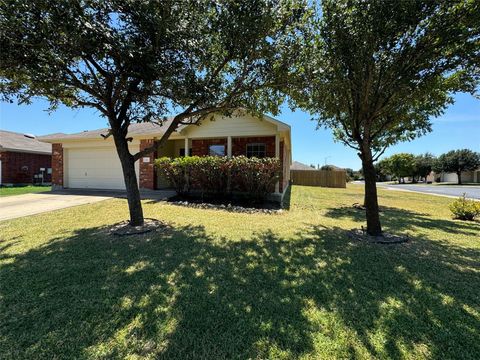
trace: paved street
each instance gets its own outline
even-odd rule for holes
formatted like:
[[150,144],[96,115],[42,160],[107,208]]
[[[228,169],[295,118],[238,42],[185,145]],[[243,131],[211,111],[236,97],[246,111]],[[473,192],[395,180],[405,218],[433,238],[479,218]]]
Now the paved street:
[[387,184],[377,183],[378,186],[381,186],[390,190],[405,190],[412,191],[429,194],[435,194],[440,195],[457,197],[461,196],[466,193],[467,198],[480,199],[480,186],[473,186],[467,185],[463,186],[447,185],[435,185],[413,184]]

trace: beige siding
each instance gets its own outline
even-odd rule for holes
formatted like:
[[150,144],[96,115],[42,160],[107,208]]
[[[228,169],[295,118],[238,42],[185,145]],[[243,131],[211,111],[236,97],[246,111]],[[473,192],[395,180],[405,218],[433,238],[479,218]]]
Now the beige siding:
[[246,115],[227,117],[216,115],[213,121],[208,119],[204,120],[200,126],[191,126],[184,130],[184,135],[193,138],[214,138],[219,137],[234,136],[238,137],[243,136],[253,136],[274,135],[276,132],[276,125],[262,119],[256,118],[248,114]]
[[[63,148],[93,148],[110,147],[115,149],[115,145],[112,138],[95,140],[90,139],[86,140],[76,140],[66,141],[62,143]],[[137,152],[139,148],[139,141],[135,140],[129,143],[129,147],[132,153]]]

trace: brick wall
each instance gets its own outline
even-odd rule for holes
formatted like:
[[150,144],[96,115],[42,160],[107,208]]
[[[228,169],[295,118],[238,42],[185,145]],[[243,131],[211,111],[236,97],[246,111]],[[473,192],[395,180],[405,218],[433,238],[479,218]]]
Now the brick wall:
[[191,152],[192,156],[207,156],[209,153],[209,146],[212,145],[224,145],[225,147],[225,155],[227,155],[227,139],[225,138],[221,138],[217,139],[200,139],[202,140],[194,139],[192,141],[192,148]]
[[63,147],[61,143],[52,144],[52,186],[55,187],[63,188],[64,184],[64,154]]
[[40,168],[45,168],[44,175],[44,182],[51,182],[51,176],[47,173],[47,169],[51,167],[51,155],[14,152],[7,151],[0,153],[2,179],[1,180],[3,184],[32,184],[34,175],[41,173],[40,172]]
[[285,148],[283,140],[281,141],[280,142],[280,147],[279,152],[280,156],[280,168],[281,170],[279,182],[279,192],[282,193],[285,188],[285,168],[285,162],[286,164],[285,158],[286,154],[284,150],[285,150]]
[[[150,153],[150,154],[143,157],[138,160],[140,161],[139,168],[139,187],[145,189],[151,189],[151,190],[155,189],[155,185],[156,179],[154,165],[154,160],[156,156],[155,152]],[[140,141],[140,151],[144,150],[144,149],[149,147],[153,144],[154,140],[152,139],[144,139]],[[148,158],[149,159],[147,162],[144,160]]]
[[263,137],[252,137],[232,138],[232,156],[246,155],[246,148],[247,144],[252,143],[266,143],[266,157],[275,157],[275,136],[265,136]]

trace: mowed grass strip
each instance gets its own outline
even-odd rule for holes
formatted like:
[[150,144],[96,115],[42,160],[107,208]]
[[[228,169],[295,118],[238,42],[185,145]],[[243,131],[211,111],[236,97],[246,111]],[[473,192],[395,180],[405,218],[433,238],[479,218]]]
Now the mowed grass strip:
[[381,218],[385,231],[407,234],[413,240],[406,244],[386,246],[360,243],[348,238],[348,230],[365,224],[364,213],[351,207],[354,202],[363,202],[362,186],[350,185],[345,189],[292,187],[288,210],[281,215],[255,215],[186,208],[148,200],[144,202],[145,216],[165,220],[173,227],[168,231],[133,237],[114,237],[106,234],[106,227],[129,216],[125,200],[116,199],[0,223],[0,358],[23,359],[57,358],[214,359],[230,358],[277,359],[393,358],[406,359],[480,359],[480,223],[452,220],[447,206],[453,199],[411,193],[380,190]]
[[51,186],[35,186],[29,185],[31,186],[27,186],[5,187],[0,187],[0,197],[18,195],[32,193],[47,192],[51,190]]

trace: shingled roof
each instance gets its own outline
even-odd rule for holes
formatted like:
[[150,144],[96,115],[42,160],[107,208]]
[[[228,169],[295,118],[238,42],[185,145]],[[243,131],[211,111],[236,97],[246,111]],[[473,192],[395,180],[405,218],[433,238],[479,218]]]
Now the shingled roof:
[[[50,134],[38,137],[41,141],[67,140],[98,139],[102,139],[101,135],[106,135],[110,129],[106,128],[101,128],[103,129],[90,130],[77,133],[69,134],[60,133]],[[162,125],[155,123],[150,122],[140,123],[133,123],[129,125],[128,132],[127,136],[131,137],[136,136],[156,134],[163,134],[170,124],[173,118],[169,118],[164,121]]]
[[0,130],[0,151],[24,152],[25,153],[50,154],[52,153],[52,146],[51,144],[39,141],[35,136],[28,134],[18,133],[4,130]]
[[290,169],[291,170],[315,170],[315,168],[313,168],[307,165],[297,161],[295,161],[291,164]]

